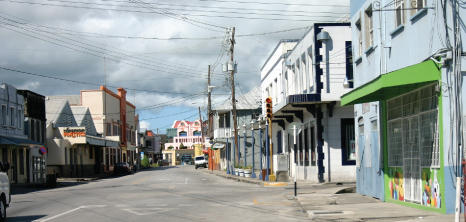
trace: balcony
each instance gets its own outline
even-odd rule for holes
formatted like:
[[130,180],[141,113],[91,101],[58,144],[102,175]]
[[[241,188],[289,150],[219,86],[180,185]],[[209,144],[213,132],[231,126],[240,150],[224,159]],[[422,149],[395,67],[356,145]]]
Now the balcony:
[[214,138],[220,139],[218,138],[224,138],[231,137],[232,133],[231,132],[231,128],[219,128],[214,130]]

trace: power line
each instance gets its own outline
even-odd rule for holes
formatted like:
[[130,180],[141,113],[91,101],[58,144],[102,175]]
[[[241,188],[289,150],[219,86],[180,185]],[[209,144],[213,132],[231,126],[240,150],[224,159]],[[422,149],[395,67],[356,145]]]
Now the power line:
[[[32,73],[23,71],[15,70],[3,67],[0,66],[0,69],[6,70],[8,71],[20,73],[30,75],[46,78],[57,80],[65,81],[82,84],[91,85],[101,86],[101,84],[92,83],[74,80],[67,79],[56,77],[48,76],[40,74]],[[127,90],[141,91],[146,92],[164,93],[171,94],[190,94],[188,93],[167,92],[157,91],[152,90],[136,89],[127,88]],[[113,87],[118,88],[118,86],[106,86],[109,87]]]

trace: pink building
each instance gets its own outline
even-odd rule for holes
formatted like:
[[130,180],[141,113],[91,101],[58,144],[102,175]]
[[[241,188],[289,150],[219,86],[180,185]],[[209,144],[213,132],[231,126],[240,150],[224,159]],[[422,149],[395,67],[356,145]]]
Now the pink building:
[[197,120],[193,122],[183,120],[181,121],[176,121],[176,119],[171,127],[177,129],[177,136],[173,137],[172,143],[165,143],[165,150],[174,149],[180,149],[182,144],[187,149],[194,149],[194,144],[202,144],[201,121]]

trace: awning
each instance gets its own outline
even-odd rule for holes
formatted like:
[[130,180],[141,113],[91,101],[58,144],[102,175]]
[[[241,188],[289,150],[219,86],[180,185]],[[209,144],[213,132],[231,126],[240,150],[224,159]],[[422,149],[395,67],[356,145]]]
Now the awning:
[[1,136],[0,139],[0,145],[14,145],[18,146],[22,145],[24,146],[28,146],[32,144],[40,145],[41,143],[32,140],[21,138],[7,137]]
[[225,144],[219,143],[215,143],[212,147],[212,149],[216,150],[219,149],[226,147],[225,146]]
[[430,60],[424,62],[398,70],[382,75],[371,81],[345,94],[341,98],[341,106],[377,101],[387,100],[437,81],[440,79],[440,65]]
[[86,135],[86,142],[91,145],[101,146],[112,147],[119,147],[119,141],[110,140],[105,138],[99,137],[95,137]]

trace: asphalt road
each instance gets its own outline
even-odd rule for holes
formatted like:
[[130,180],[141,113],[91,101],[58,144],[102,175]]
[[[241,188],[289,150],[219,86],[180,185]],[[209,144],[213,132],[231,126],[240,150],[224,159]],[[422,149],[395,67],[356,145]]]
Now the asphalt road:
[[310,221],[295,201],[287,199],[285,194],[289,194],[291,190],[281,187],[267,187],[225,179],[195,168],[191,165],[186,166],[160,167],[125,176],[115,177],[88,182],[78,183],[63,183],[60,187],[52,189],[38,189],[24,188],[20,190],[13,191],[12,202],[7,210],[7,221],[35,221],[39,222],[76,221],[188,221],[210,222],[243,221]]

